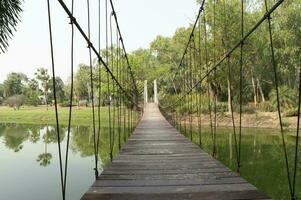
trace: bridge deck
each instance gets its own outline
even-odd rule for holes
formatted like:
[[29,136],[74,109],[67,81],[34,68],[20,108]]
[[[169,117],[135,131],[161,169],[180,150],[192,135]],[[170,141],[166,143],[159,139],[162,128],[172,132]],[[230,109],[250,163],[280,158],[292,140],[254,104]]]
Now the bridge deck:
[[145,109],[145,113],[140,123],[133,134],[124,146],[119,154],[108,167],[105,168],[103,172],[83,197],[82,200],[106,199],[121,200],[136,200],[140,199],[145,200],[150,199],[154,200],[163,199],[181,200],[190,199],[269,199],[265,195],[252,185],[242,178],[238,176],[184,137],[164,119],[159,110],[154,104],[148,104]]

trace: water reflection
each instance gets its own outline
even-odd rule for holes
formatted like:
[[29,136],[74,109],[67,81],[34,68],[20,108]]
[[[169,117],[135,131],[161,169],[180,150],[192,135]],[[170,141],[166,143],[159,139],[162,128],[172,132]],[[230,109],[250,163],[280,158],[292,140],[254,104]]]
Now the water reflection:
[[[274,199],[289,199],[289,190],[286,171],[284,161],[284,154],[280,135],[277,130],[267,129],[258,129],[254,128],[250,129],[247,128],[243,130],[241,149],[241,175],[256,186]],[[236,153],[234,143],[234,137],[233,130],[228,128],[218,128],[216,137],[217,151],[216,158],[234,171],[237,165],[236,158]],[[287,151],[289,156],[290,168],[292,175],[295,143],[296,136],[289,135],[293,133],[286,132],[286,137]],[[210,130],[205,128],[202,133],[203,143],[203,147],[207,152],[212,153],[212,142]],[[299,160],[296,188],[297,197],[301,199],[301,146],[299,146],[299,153],[298,162]],[[198,141],[196,133],[195,134],[195,142]]]
[[[43,199],[47,200],[60,199],[59,165],[57,156],[58,154],[56,128],[51,125],[32,125],[10,124],[0,124],[0,176],[4,181],[0,182],[0,187],[1,199],[5,200],[18,199],[38,200]],[[289,199],[288,185],[283,157],[283,152],[280,135],[278,131],[266,129],[244,129],[242,139],[242,162],[241,175],[256,186],[274,199]],[[75,126],[71,127],[70,156],[68,179],[68,199],[79,199],[92,183],[94,179],[94,153],[92,128],[88,126]],[[236,155],[234,143],[234,137],[232,129],[224,128],[219,128],[217,131],[216,144],[217,142],[217,158],[234,171],[236,168]],[[109,142],[108,129],[102,126],[99,154],[100,163],[102,167],[110,162],[109,149]],[[207,152],[211,153],[212,147],[211,137],[209,129],[203,129],[202,132],[203,147]],[[286,139],[291,170],[293,166],[293,155],[295,143],[295,137],[287,135]],[[301,152],[299,152],[299,165],[296,184],[297,196],[301,199]],[[66,136],[67,127],[60,127],[62,152],[65,152]],[[118,151],[118,131],[116,131],[114,150],[115,155]],[[195,134],[195,142],[198,142],[198,138]],[[15,190],[21,191],[18,193],[12,192]],[[120,138],[124,138],[122,134]]]
[[[55,126],[51,125],[36,125],[6,124],[0,123],[0,174],[1,180],[7,180],[0,182],[0,199],[6,200],[19,199],[38,200],[42,199],[47,200],[60,199],[60,187],[58,153],[58,149],[57,144],[58,140]],[[94,181],[94,157],[93,134],[91,126],[72,126],[71,131],[68,172],[68,184],[67,199],[79,199]],[[102,126],[100,140],[99,159],[101,168],[110,162],[109,149],[109,142],[108,129]],[[63,154],[66,150],[67,126],[60,126],[60,141]],[[117,130],[116,132],[113,155],[118,154],[118,139]],[[129,130],[122,130],[121,138],[124,138],[123,134],[129,135]],[[17,189],[19,193],[12,192]]]

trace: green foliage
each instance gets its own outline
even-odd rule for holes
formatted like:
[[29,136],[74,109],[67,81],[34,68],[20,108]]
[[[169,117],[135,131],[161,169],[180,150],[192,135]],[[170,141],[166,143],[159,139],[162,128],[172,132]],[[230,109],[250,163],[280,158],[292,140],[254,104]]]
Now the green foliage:
[[[287,110],[290,109],[294,108],[297,104],[297,100],[296,91],[292,89],[285,85],[278,87],[279,95],[279,102],[281,109]],[[269,95],[270,101],[273,106],[277,108],[277,96],[276,89],[273,89],[270,93]]]
[[260,111],[267,112],[272,112],[276,111],[276,107],[269,102],[271,101],[267,101],[265,102],[259,103],[258,108]]
[[51,81],[49,73],[48,75],[48,70],[44,68],[38,68],[36,73],[35,74],[36,78],[39,82],[40,86],[42,87],[44,98],[44,104],[48,105],[48,98],[49,90],[51,86]]
[[22,93],[22,89],[24,85],[24,84],[27,80],[28,79],[26,75],[22,73],[18,73],[12,72],[7,75],[7,79],[5,80],[3,84],[4,86],[4,92],[3,96],[6,97],[12,96],[15,95],[19,95]]
[[13,35],[13,31],[17,30],[16,29],[17,24],[20,20],[20,14],[22,10],[21,6],[22,0],[1,0],[0,3],[0,50],[4,53],[8,46],[9,46],[8,41]]

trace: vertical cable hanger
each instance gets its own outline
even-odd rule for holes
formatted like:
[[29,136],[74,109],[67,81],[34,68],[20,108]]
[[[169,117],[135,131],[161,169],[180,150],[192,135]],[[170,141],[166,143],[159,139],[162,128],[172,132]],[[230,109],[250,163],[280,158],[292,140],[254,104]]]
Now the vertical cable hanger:
[[[123,94],[122,98],[123,102],[122,106],[123,108],[123,130],[124,142],[125,142],[127,138],[125,137],[127,136],[126,133],[126,104],[125,99]],[[122,65],[122,83],[125,84],[126,84],[125,77],[126,74],[124,69],[125,63],[125,59],[123,54]]]
[[[292,183],[289,165],[287,149],[285,139],[284,131],[281,113],[280,97],[279,90],[279,82],[278,78],[277,65],[274,50],[273,38],[271,20],[270,13],[267,18],[269,35],[270,48],[271,52],[271,60],[273,68],[274,76],[274,81],[277,99],[277,108],[280,127],[281,137],[284,154],[285,163],[287,175],[289,190],[291,199],[294,200],[296,199],[295,194],[295,180]],[[300,109],[300,86],[299,88],[299,96],[298,115],[297,132],[299,135],[299,129]],[[264,1],[265,5],[266,13],[268,13],[268,9],[267,0]],[[295,177],[296,173],[294,171],[294,179],[296,178]],[[298,149],[298,147],[295,148]],[[297,159],[296,156],[295,159]],[[300,85],[301,87],[301,82]],[[298,141],[298,136],[297,139]]]
[[[92,113],[93,138],[95,159],[95,173],[96,179],[98,176],[98,168],[97,164],[98,164],[97,146],[96,141],[97,143],[96,134],[95,116],[95,112],[94,95],[94,91],[93,74],[92,57],[91,44],[88,44],[89,54],[89,58],[90,76],[90,81],[91,95]],[[87,14],[88,32],[88,39],[90,40],[91,35],[90,18],[90,7],[89,0],[87,0]]]
[[[71,53],[70,57],[71,64],[70,62],[71,67],[70,71],[71,75],[70,91],[69,108],[68,121],[67,136],[67,140],[65,156],[64,178],[63,188],[64,192],[63,192],[65,196],[66,191],[67,173],[69,149],[70,140],[71,126],[72,114],[73,100],[73,96],[74,78],[74,73],[73,75],[74,67],[74,26],[72,18],[70,18],[71,30]],[[72,0],[71,3],[71,9],[72,15],[74,12],[74,0]]]
[[[238,169],[239,164],[238,151],[236,128],[234,114],[233,108],[232,89],[232,75],[230,59],[231,59],[230,54],[227,58],[228,77],[229,97],[228,96],[230,103],[230,111],[232,123],[233,132],[234,140],[234,145],[236,157],[236,161],[237,165],[236,168],[236,172],[239,173],[239,167]],[[225,41],[228,37],[227,38],[228,30],[226,24],[227,17],[226,16],[226,0],[223,0],[224,24],[224,33],[225,33],[224,37]],[[223,41],[224,48],[226,54],[227,48],[225,42]]]
[[187,135],[187,119],[186,115],[187,109],[187,101],[186,101],[187,99],[185,95],[185,94],[187,90],[187,79],[186,74],[187,74],[186,70],[187,62],[187,57],[185,54],[183,62],[183,68],[182,66],[183,72],[183,78],[184,82],[183,87],[183,91],[182,98],[184,95],[183,102],[183,110],[184,116],[183,114],[184,118],[184,131],[183,131],[185,138]]
[[[117,103],[118,101],[117,110],[117,122],[118,130],[118,143],[119,151],[121,148],[121,138],[120,121],[120,91],[117,87]],[[119,63],[120,59],[120,43],[118,30],[116,30],[116,44],[117,48],[116,63],[117,70],[116,68],[117,76],[117,80],[120,81],[120,67]]]
[[56,92],[56,82],[54,56],[53,42],[52,29],[51,15],[50,6],[50,0],[47,0],[48,21],[49,33],[50,44],[51,58],[52,76],[53,92],[54,96],[55,112],[56,121],[57,137],[58,143],[57,141],[58,147],[59,159],[60,177],[62,196],[63,200],[65,200],[64,178],[63,171],[62,157],[60,141],[61,141],[59,126],[58,114],[58,110]]
[[[189,65],[188,70],[189,74],[187,75],[189,75],[188,80],[189,78],[189,90],[192,89],[193,81],[192,72],[193,74],[192,57],[192,50],[193,50],[191,45],[192,45],[190,42],[190,47],[188,52],[189,58]],[[193,140],[192,131],[192,98],[193,92],[191,92],[188,96],[189,100],[188,98],[189,110],[189,122],[190,130],[189,128],[190,134],[190,138],[191,142]],[[194,39],[194,36],[193,37]]]
[[[115,84],[116,83],[112,82],[112,93],[110,94],[111,98],[111,104],[113,108],[112,124],[112,128],[111,149],[111,154],[113,158],[113,154],[115,143],[115,120],[116,122],[115,115],[115,106],[116,108],[115,101]],[[112,22],[113,10],[110,15],[110,54],[111,68],[113,75],[115,70],[114,63],[114,55],[113,38],[113,33]]]
[[[213,136],[214,137],[212,121],[212,115],[211,102],[210,85],[210,78],[208,75],[207,79],[207,86],[208,104],[208,108],[210,123],[210,129],[212,141],[212,145],[214,140]],[[209,74],[209,66],[208,55],[207,38],[207,26],[206,15],[206,11],[204,8],[204,40],[205,58],[205,65],[207,73],[208,74]],[[212,154],[213,156],[214,149],[214,145],[213,145],[212,146]]]
[[[198,95],[197,105],[198,103],[198,113],[197,111],[198,117],[198,128],[199,142],[199,146],[202,147],[202,121],[201,117],[202,107],[202,83],[200,83],[200,92],[199,90],[197,97]],[[202,75],[202,63],[201,40],[201,18],[199,18],[198,31],[198,36],[199,52],[198,51],[199,57],[199,62],[198,80],[201,79]]]
[[[99,59],[98,60],[98,125],[97,138],[96,147],[97,163],[98,165],[99,147],[101,130],[101,108],[102,84],[102,78],[101,63]],[[98,2],[98,49],[99,55],[101,52],[101,22],[100,24],[101,18],[101,14],[100,9],[101,11],[101,4],[99,0]],[[95,176],[99,177],[98,176],[98,167],[96,164],[95,171]]]
[[[214,70],[213,76],[214,82],[213,86],[214,85],[213,91],[214,91],[213,97],[214,99],[214,121],[213,138],[213,152],[212,154],[214,158],[216,155],[216,141],[217,117],[217,79],[216,81],[217,73],[215,68]],[[213,62],[215,66],[216,60],[216,0],[214,0],[213,3]]]
[[[184,102],[180,101],[180,108],[179,112],[180,116],[179,118],[180,128],[179,127],[180,133],[182,133],[182,123],[183,113],[182,115],[183,111],[183,103]],[[183,78],[182,75],[183,77],[182,73],[183,75],[182,70],[182,65],[181,63],[179,72],[180,74],[180,83],[181,81],[180,90],[180,97],[183,92],[183,84],[184,86],[183,82]]]
[[[239,72],[240,70],[239,83],[239,131],[238,150],[238,161],[237,172],[240,173],[241,163],[241,146],[242,128],[242,111],[243,95],[242,97],[243,89],[243,48],[244,44],[242,41],[240,44],[240,67]],[[241,0],[241,38],[244,38],[244,0]]]
[[[109,75],[107,72],[107,97],[109,105],[108,109],[108,113],[109,119],[108,118],[109,134],[109,140],[110,148],[109,150],[110,154],[110,158],[111,162],[113,159],[112,144],[112,135],[111,118],[111,98],[110,81]],[[106,64],[109,65],[109,58],[108,35],[108,0],[106,0],[105,3],[105,16],[106,24],[105,22],[106,30]]]

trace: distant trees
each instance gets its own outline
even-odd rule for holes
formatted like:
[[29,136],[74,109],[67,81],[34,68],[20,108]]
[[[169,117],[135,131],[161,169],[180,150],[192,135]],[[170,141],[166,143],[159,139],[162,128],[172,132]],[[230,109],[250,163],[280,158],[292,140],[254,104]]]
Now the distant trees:
[[[53,85],[52,78],[46,68],[38,68],[34,74],[34,78],[28,78],[25,74],[13,72],[7,75],[7,77],[2,84],[0,82],[0,105],[5,104],[17,110],[23,105],[28,105],[37,106],[43,104],[48,108],[48,104],[53,104],[54,100],[54,90]],[[91,101],[90,71],[90,67],[84,64],[80,64],[74,78],[74,87],[73,89],[75,102],[79,105],[88,105]],[[55,85],[57,101],[61,106],[69,106],[70,88],[70,82],[64,83],[60,76],[55,77]],[[95,86],[95,98],[98,98],[98,87],[97,85],[98,75],[94,74],[93,78]],[[94,66],[94,72],[98,66]],[[104,77],[101,79],[105,79]]]
[[13,72],[9,74],[8,74],[7,78],[4,82],[3,84],[4,86],[4,96],[10,97],[8,96],[10,96],[22,94],[22,88],[23,88],[25,83],[28,79],[26,75],[22,73],[17,73]]

